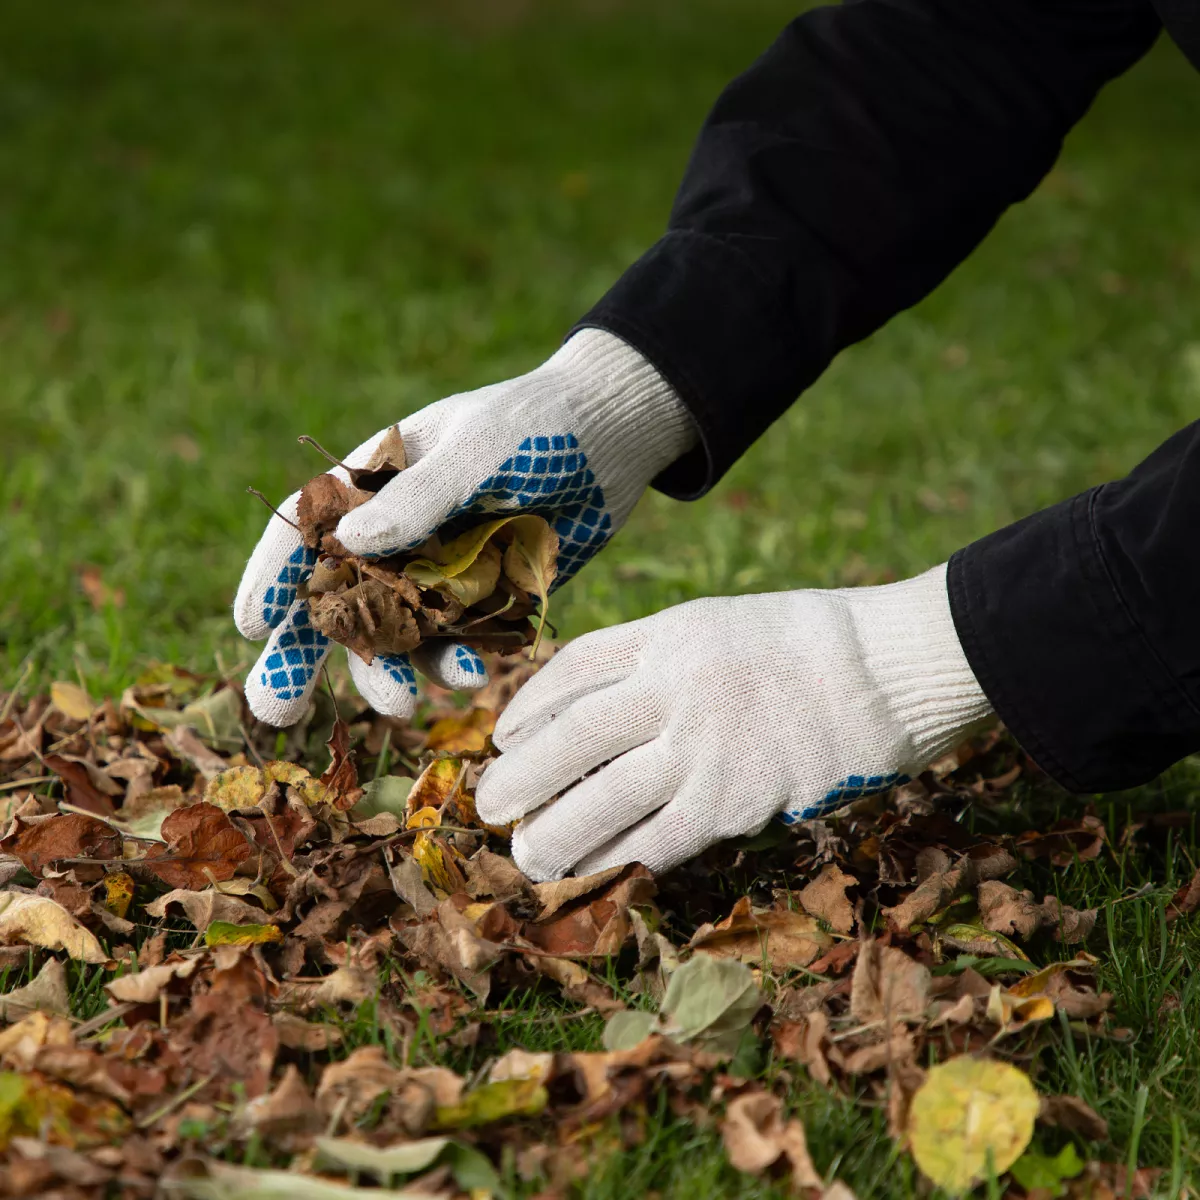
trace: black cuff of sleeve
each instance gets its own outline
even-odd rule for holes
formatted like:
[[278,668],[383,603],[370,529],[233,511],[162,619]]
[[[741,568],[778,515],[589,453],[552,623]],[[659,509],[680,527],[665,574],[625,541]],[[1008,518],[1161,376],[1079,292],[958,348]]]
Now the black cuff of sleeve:
[[1024,749],[1059,783],[1075,793],[1118,790],[1142,784],[1194,749],[1195,710],[1156,655],[1123,600],[1105,560],[1095,512],[1103,488],[1096,488],[989,535],[953,555],[948,566],[948,588],[952,614],[965,654],[989,701]]
[[763,312],[754,297],[776,293],[778,282],[759,279],[756,267],[723,240],[706,235],[679,231],[670,233],[653,246],[573,328],[600,327],[623,339],[650,360],[672,385],[696,422],[701,444],[662,472],[652,485],[676,499],[695,499],[707,492],[770,423],[799,393],[804,383],[796,376],[795,335],[789,339],[780,325],[778,312]]

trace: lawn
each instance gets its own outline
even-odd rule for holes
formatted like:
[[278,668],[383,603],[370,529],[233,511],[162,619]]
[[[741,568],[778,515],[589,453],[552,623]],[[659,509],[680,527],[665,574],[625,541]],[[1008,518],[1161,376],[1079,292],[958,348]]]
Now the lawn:
[[[778,0],[377,3],[11,3],[0,18],[0,569],[0,690],[82,676],[94,696],[118,692],[152,659],[227,673],[258,653],[234,633],[227,609],[265,515],[245,485],[281,498],[317,469],[298,433],[343,448],[438,397],[521,373],[550,353],[566,329],[660,231],[695,131],[719,88],[762,49],[798,6]],[[1099,99],[1048,179],[934,296],[843,356],[707,497],[687,506],[650,494],[610,549],[560,596],[556,618],[564,638],[699,595],[884,581],[918,571],[1005,522],[1126,470],[1195,414],[1200,400],[1200,334],[1197,329],[1200,79],[1165,44]],[[1081,908],[1145,893],[1104,909],[1094,944],[1129,1043],[1062,1043],[1061,1059],[1042,1067],[1110,1119],[1113,1157],[1192,1172],[1200,1161],[1200,990],[1193,985],[1200,933],[1162,918],[1170,893],[1200,862],[1196,822],[1172,835],[1027,881]],[[836,1161],[861,1198],[918,1195],[910,1167],[897,1168],[880,1116],[799,1084],[796,1099],[821,1167]],[[769,1194],[730,1177],[713,1136],[664,1120],[660,1134],[596,1175],[580,1195],[627,1196],[630,1178],[667,1196]],[[1098,799],[1111,831],[1152,810],[1198,810],[1196,772],[1186,764],[1140,792]],[[1079,809],[1075,799],[1045,795],[992,818],[1015,830]],[[596,1038],[596,1028],[566,1024],[572,1038]]]

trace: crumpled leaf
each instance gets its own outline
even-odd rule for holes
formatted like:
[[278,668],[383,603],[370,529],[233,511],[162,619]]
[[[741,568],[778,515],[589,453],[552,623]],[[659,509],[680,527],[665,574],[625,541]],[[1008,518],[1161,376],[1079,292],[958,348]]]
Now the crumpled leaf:
[[273,783],[290,786],[310,806],[320,805],[330,799],[327,789],[304,768],[298,764],[281,761],[270,761],[261,766],[235,766],[223,771],[208,782],[204,795],[204,802],[226,811],[258,807]]
[[117,918],[124,919],[131,905],[135,892],[135,884],[133,878],[125,871],[108,872],[104,878],[105,896],[104,907]]
[[847,934],[851,932],[854,922],[854,909],[846,893],[847,888],[858,886],[858,880],[831,863],[824,866],[819,876],[804,887],[798,894],[799,902],[806,912],[827,922],[834,931]]
[[0,896],[0,945],[33,945],[54,951],[60,949],[76,960],[94,964],[105,964],[109,957],[95,936],[77,921],[57,902],[45,896],[4,892]]
[[822,1188],[823,1182],[810,1157],[803,1125],[796,1119],[784,1120],[783,1101],[767,1092],[760,1091],[738,1096],[730,1102],[721,1129],[723,1142],[731,1164],[738,1170],[757,1175],[773,1167],[782,1159],[786,1161],[794,1189]]
[[0,996],[0,1021],[20,1021],[32,1011],[36,1011],[67,1016],[71,1010],[65,967],[59,959],[49,958],[33,980]]
[[557,574],[558,536],[545,519],[535,515],[525,515],[514,518],[509,527],[513,535],[513,540],[504,552],[503,563],[504,572],[518,587],[539,597],[540,603],[539,623],[530,654],[531,658],[535,656],[540,645],[548,613],[550,592]]
[[913,1156],[923,1173],[935,1184],[954,1194],[963,1193],[987,1177],[989,1153],[993,1169],[998,1176],[1009,1169],[1030,1143],[1039,1106],[1039,1098],[1027,1075],[1007,1063],[961,1055],[930,1068],[925,1080],[912,1099],[908,1129]]
[[689,948],[710,955],[733,958],[770,969],[781,970],[807,966],[832,945],[832,938],[821,929],[817,919],[805,912],[783,909],[753,909],[748,896],[743,896],[735,904],[729,916],[715,925],[705,924],[698,929],[689,943]]
[[428,1170],[439,1164],[449,1167],[455,1181],[464,1192],[477,1188],[492,1194],[501,1191],[501,1180],[490,1161],[480,1151],[447,1137],[430,1137],[382,1148],[346,1138],[318,1137],[315,1142],[320,1161],[331,1167],[363,1173],[376,1179],[385,1186],[392,1186],[400,1177]]
[[222,921],[234,924],[254,924],[263,916],[263,910],[253,906],[233,895],[229,895],[215,888],[207,888],[201,891],[185,889],[175,889],[159,897],[145,907],[147,915],[159,919],[165,918],[171,905],[176,905],[181,908],[189,921],[200,931],[204,931],[215,921]]

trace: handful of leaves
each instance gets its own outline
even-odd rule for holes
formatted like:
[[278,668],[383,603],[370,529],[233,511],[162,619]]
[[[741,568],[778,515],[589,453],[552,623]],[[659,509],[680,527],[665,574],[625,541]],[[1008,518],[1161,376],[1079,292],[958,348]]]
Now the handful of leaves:
[[306,546],[320,553],[311,576],[297,588],[315,628],[370,663],[376,654],[402,654],[433,638],[450,638],[482,650],[512,653],[532,643],[531,655],[535,653],[545,625],[549,591],[557,571],[558,537],[543,517],[529,514],[501,515],[443,541],[436,533],[416,549],[371,559],[350,553],[333,534],[342,516],[367,501],[408,465],[399,429],[390,429],[364,468],[347,468],[307,436],[301,438],[349,473],[350,484],[327,472],[314,477],[300,492],[296,526]]

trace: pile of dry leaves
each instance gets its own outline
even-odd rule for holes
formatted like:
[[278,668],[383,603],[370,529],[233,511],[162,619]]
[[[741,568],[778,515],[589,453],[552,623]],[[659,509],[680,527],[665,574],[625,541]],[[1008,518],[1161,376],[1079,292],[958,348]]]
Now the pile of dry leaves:
[[[798,1195],[847,1198],[849,1189],[814,1168],[800,1118],[784,1104],[789,1078],[804,1070],[823,1085],[886,1109],[891,1131],[942,1186],[961,1189],[983,1177],[989,1157],[1013,1197],[1035,1195],[1046,1170],[1058,1172],[1059,1193],[1100,1198],[1126,1190],[1120,1168],[1024,1154],[1037,1119],[1102,1143],[1105,1123],[1079,1099],[1035,1094],[1037,1047],[1066,1021],[1093,1036],[1119,1038],[1085,944],[1097,918],[1004,883],[1024,856],[1064,863],[1108,852],[1108,833],[1096,817],[1013,840],[976,835],[946,814],[968,794],[1000,794],[1030,768],[999,734],[986,735],[888,799],[857,802],[833,818],[715,850],[658,882],[639,864],[551,884],[531,884],[507,856],[507,830],[482,827],[471,801],[497,715],[534,664],[503,658],[467,709],[435,690],[411,726],[362,712],[337,720],[326,695],[305,723],[283,735],[251,721],[237,685],[160,667],[119,699],[95,703],[77,684],[59,683],[44,697],[0,696],[0,958],[8,990],[0,1000],[0,1196],[104,1197],[287,1195],[293,1197],[504,1195],[511,1177],[557,1197],[604,1155],[640,1137],[647,1112],[667,1098],[675,1114],[720,1128],[732,1167],[785,1180]],[[585,1052],[498,1051],[497,1027],[533,991],[567,1012],[605,1017],[604,1048]],[[979,1121],[978,1106],[995,1093],[1006,1120]],[[1200,879],[1176,898],[1178,913],[1200,904]],[[785,1066],[761,1082],[765,1051]],[[431,1047],[464,1070],[429,1064]],[[1152,1177],[1141,1171],[1129,1184],[1144,1194]]]

